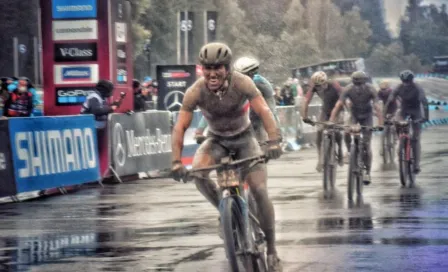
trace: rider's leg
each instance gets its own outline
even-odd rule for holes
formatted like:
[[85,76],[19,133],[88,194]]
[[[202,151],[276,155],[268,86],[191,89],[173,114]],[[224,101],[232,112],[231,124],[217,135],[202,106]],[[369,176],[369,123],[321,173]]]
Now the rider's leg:
[[323,128],[318,128],[317,132],[316,139],[317,150],[318,160],[316,168],[317,171],[320,172],[322,171],[322,146],[323,132]]
[[[366,168],[366,172],[364,183],[366,184],[370,184],[370,171],[372,168],[372,131],[369,129],[362,129],[364,148],[366,152],[365,164]],[[370,116],[363,120],[359,120],[359,124],[362,126],[366,126],[371,127],[373,124],[373,118],[374,117]]]
[[[257,207],[260,226],[266,236],[267,246],[267,254],[276,254],[275,239],[275,214],[273,206],[268,196],[266,182],[267,184],[267,173],[265,164],[259,164],[242,173],[243,178],[248,182],[251,193],[255,200]],[[244,133],[238,138],[231,141],[227,141],[225,145],[229,150],[237,150],[236,158],[241,159],[263,154],[256,139],[250,131]]]
[[[197,151],[194,157],[192,165],[193,169],[206,167],[214,164],[219,163],[221,158],[227,155],[226,151],[223,147],[218,144],[214,138],[209,138],[204,142],[203,142]],[[204,172],[200,173],[194,173],[194,179],[197,189],[205,196],[207,200],[211,203],[218,209],[220,200],[219,189],[217,185],[214,181],[209,178],[209,172]]]
[[351,142],[352,141],[350,133],[344,132],[344,140],[347,150],[347,152],[350,152]]
[[414,169],[416,173],[419,173],[420,171],[420,165],[421,149],[420,138],[421,132],[421,124],[419,123],[415,124],[415,122],[412,126],[413,133],[412,135],[411,142],[414,153],[415,162]]

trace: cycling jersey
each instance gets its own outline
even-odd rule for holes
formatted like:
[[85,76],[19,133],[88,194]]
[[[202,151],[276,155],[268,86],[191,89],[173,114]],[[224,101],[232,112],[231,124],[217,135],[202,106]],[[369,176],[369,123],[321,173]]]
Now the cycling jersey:
[[312,88],[312,92],[317,94],[321,99],[322,100],[321,115],[321,121],[328,121],[331,115],[332,110],[335,106],[339,98],[342,91],[340,86],[337,83],[329,81],[328,83],[328,87],[325,89],[320,89],[313,87]]
[[229,86],[221,96],[207,89],[204,77],[198,80],[186,91],[181,110],[193,112],[198,107],[202,112],[203,115],[208,122],[210,132],[217,136],[226,137],[238,135],[249,128],[251,124],[249,118],[249,110],[250,106],[249,101],[262,94],[256,87],[253,81],[248,77],[235,71],[230,75]]
[[417,83],[412,83],[408,85],[401,84],[393,91],[391,97],[390,95],[389,101],[392,101],[399,97],[401,102],[401,115],[404,117],[411,115],[414,119],[418,119],[423,117],[423,113],[426,118],[428,118],[428,104],[426,96],[424,91]]
[[367,119],[373,115],[373,110],[372,103],[375,103],[377,100],[377,92],[371,84],[358,85],[350,84],[344,90],[340,97],[340,101],[344,103],[346,99],[350,99],[352,103],[352,107],[351,109],[353,118],[360,119]]
[[[392,92],[392,89],[390,88],[386,88],[388,89],[382,89],[378,92],[378,96],[379,100],[383,102],[383,105],[386,105],[389,97]],[[393,114],[397,111],[398,105],[398,104],[396,100],[392,101],[394,102],[391,102],[386,112],[386,114]]]

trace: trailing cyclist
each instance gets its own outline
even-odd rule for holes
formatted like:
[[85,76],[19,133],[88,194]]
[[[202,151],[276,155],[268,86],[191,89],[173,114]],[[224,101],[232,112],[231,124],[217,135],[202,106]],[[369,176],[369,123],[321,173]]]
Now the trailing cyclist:
[[[351,102],[352,124],[360,124],[361,126],[370,127],[373,125],[373,107],[378,114],[379,124],[381,127],[383,123],[383,117],[381,113],[381,110],[378,104],[377,93],[373,86],[367,83],[368,77],[363,71],[357,71],[352,74],[352,84],[348,85],[344,90],[331,114],[330,121],[335,123],[339,111],[343,108],[345,100],[350,99]],[[364,147],[367,152],[367,157],[365,162],[366,170],[364,177],[364,184],[367,185],[371,184],[370,172],[372,164],[372,158],[371,141],[372,131],[367,128],[363,128],[362,131],[365,147]]]
[[[204,77],[197,80],[186,92],[176,125],[173,130],[172,150],[173,158],[172,172],[175,179],[179,181],[185,178],[187,171],[181,161],[181,157],[185,132],[190,125],[193,117],[193,112],[197,107],[201,110],[209,125],[209,136],[201,145],[197,151],[193,160],[193,169],[206,167],[220,162],[221,158],[228,156],[230,152],[234,152],[237,160],[258,155],[262,153],[261,149],[254,135],[248,114],[247,101],[261,119],[268,136],[268,145],[266,153],[271,158],[278,158],[281,154],[281,150],[276,122],[267,104],[251,79],[236,71],[230,69],[232,53],[229,47],[222,43],[209,43],[202,47],[199,56],[199,60],[203,68]],[[282,266],[275,247],[275,217],[273,205],[268,196],[266,183],[267,177],[265,164],[258,164],[242,175],[248,183],[260,212],[259,215],[260,225],[266,236],[269,272],[282,271]],[[209,177],[209,173],[203,172],[193,176],[197,188],[217,209],[220,201],[219,188]]]
[[[389,121],[393,121],[397,112],[398,108],[398,100],[394,99],[390,104],[386,112],[385,109],[389,97],[392,92],[392,88],[390,88],[390,85],[388,81],[384,80],[379,85],[380,89],[378,93],[378,97],[379,99],[383,104],[384,108],[383,108],[385,120]],[[382,136],[381,141],[382,147],[384,144],[384,140],[386,139]],[[383,155],[383,150],[381,147],[380,152],[380,154]]]
[[[342,89],[337,82],[328,80],[326,73],[322,71],[318,71],[311,76],[311,84],[307,93],[306,93],[302,115],[304,123],[309,123],[313,122],[308,117],[308,107],[315,93],[321,98],[322,104],[319,118],[319,122],[329,121],[332,109],[334,108],[339,99]],[[316,142],[318,154],[318,162],[316,168],[317,172],[321,172],[323,167],[322,162],[322,153],[321,149],[323,134],[323,127],[318,127]],[[339,150],[339,165],[342,166],[343,164],[342,136],[338,133],[336,138]]]
[[[400,119],[404,119],[408,117],[415,121],[427,121],[429,118],[429,112],[427,99],[424,91],[421,86],[414,82],[414,76],[413,72],[409,70],[405,70],[400,73],[401,84],[396,87],[388,98],[384,111],[387,112],[397,97],[399,97],[401,102],[401,109],[398,118]],[[413,132],[411,142],[415,158],[414,172],[417,174],[421,171],[420,167],[421,145],[420,147],[421,123],[413,123],[412,128]]]
[[[253,81],[265,100],[275,118],[278,126],[278,119],[276,115],[276,103],[274,91],[272,86],[270,82],[265,78],[258,73],[259,68],[260,64],[258,60],[248,57],[241,57],[235,61],[233,66],[234,70],[250,77]],[[261,118],[256,114],[254,110],[251,110],[249,115],[251,123],[254,129],[257,140],[261,143],[267,141],[267,134],[263,126]],[[196,131],[196,137],[202,136],[204,131],[207,126],[207,122],[203,115],[200,121],[198,128]]]

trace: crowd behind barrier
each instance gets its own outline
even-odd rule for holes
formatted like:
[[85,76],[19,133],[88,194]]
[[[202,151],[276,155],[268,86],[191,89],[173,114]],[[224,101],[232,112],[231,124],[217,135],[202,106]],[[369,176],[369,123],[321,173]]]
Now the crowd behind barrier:
[[[0,121],[0,198],[9,198],[13,201],[17,201],[22,193],[38,192],[36,196],[72,186],[101,181],[105,178],[114,176],[119,178],[136,175],[143,176],[157,176],[152,173],[167,174],[171,166],[171,134],[172,128],[178,117],[178,112],[150,110],[131,114],[111,114],[108,119],[108,126],[102,138],[97,137],[101,130],[96,130],[93,115],[47,117],[13,118]],[[286,151],[298,151],[302,146],[315,143],[316,128],[304,123],[296,105],[276,107]],[[191,165],[193,156],[199,146],[196,142],[194,136],[202,115],[200,111],[195,111],[191,127],[185,133],[183,159],[185,165]],[[435,119],[425,124],[424,127],[448,124],[448,118],[444,118],[444,113],[440,112]],[[309,107],[308,116],[317,122],[320,111],[320,104],[314,104]],[[107,147],[103,149],[98,149],[99,145],[97,138],[101,141],[106,141]],[[100,171],[100,164],[108,166],[109,172]]]

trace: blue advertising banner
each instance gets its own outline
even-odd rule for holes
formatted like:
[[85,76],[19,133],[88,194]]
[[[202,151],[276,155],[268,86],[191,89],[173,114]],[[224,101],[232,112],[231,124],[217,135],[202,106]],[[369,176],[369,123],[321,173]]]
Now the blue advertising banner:
[[29,118],[9,118],[9,129],[15,178],[18,193],[80,184],[100,180],[97,140],[94,118],[90,114],[80,116],[43,117]]
[[52,9],[53,19],[62,19],[83,18],[97,18],[97,0],[52,0]]

